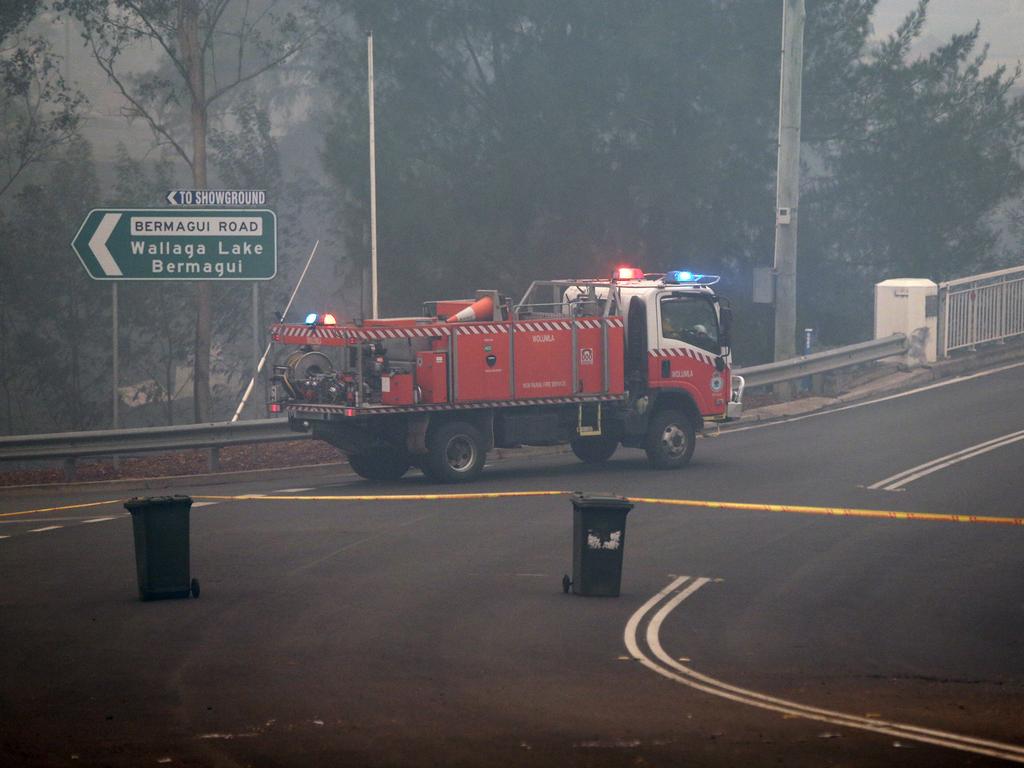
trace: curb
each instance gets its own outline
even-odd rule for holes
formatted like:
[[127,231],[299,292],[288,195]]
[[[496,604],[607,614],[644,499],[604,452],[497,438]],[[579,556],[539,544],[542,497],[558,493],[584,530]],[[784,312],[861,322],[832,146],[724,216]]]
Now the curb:
[[[147,490],[160,489],[172,484],[217,485],[280,477],[285,478],[297,471],[319,470],[325,473],[332,473],[330,479],[355,476],[347,462],[332,462],[328,463],[227,472],[134,478],[120,478],[105,480],[79,481],[68,483],[45,483],[10,486],[0,486],[0,495],[10,491],[43,493],[56,490],[83,491],[94,489],[136,488]],[[568,446],[540,446],[519,448],[498,448],[490,452],[488,459],[501,461],[516,458],[552,456],[572,452]]]

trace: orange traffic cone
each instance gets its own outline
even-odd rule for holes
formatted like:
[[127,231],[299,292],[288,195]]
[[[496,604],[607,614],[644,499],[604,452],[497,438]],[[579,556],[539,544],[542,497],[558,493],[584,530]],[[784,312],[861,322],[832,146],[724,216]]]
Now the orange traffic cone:
[[459,312],[447,318],[446,322],[461,322],[490,320],[493,318],[494,304],[491,296],[485,296]]

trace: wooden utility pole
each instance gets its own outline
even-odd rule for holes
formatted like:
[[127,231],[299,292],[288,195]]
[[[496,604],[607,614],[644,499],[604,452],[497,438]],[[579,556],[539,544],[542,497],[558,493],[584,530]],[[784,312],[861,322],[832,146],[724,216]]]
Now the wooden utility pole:
[[800,166],[800,144],[803,37],[805,17],[805,0],[783,0],[783,34],[781,60],[777,176],[777,195],[774,263],[775,283],[775,317],[774,360],[779,361],[795,356],[796,328],[796,277]]

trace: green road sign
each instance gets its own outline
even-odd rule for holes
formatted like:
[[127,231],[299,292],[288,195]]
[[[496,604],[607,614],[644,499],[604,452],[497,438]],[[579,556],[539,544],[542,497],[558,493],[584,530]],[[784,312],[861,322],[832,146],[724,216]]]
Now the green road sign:
[[220,210],[140,209],[100,209],[89,212],[71,245],[91,277],[98,280],[268,280],[276,275],[276,215],[270,210],[233,209]]

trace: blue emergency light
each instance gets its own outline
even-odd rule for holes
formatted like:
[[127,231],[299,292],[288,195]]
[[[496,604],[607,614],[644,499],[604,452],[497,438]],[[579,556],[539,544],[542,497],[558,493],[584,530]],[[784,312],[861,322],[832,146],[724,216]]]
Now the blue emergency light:
[[662,281],[666,284],[682,284],[713,285],[719,281],[720,277],[716,275],[708,275],[696,273],[689,270],[677,270],[666,273]]
[[306,317],[304,322],[308,325],[315,325],[319,318],[318,314],[315,312],[310,312]]

